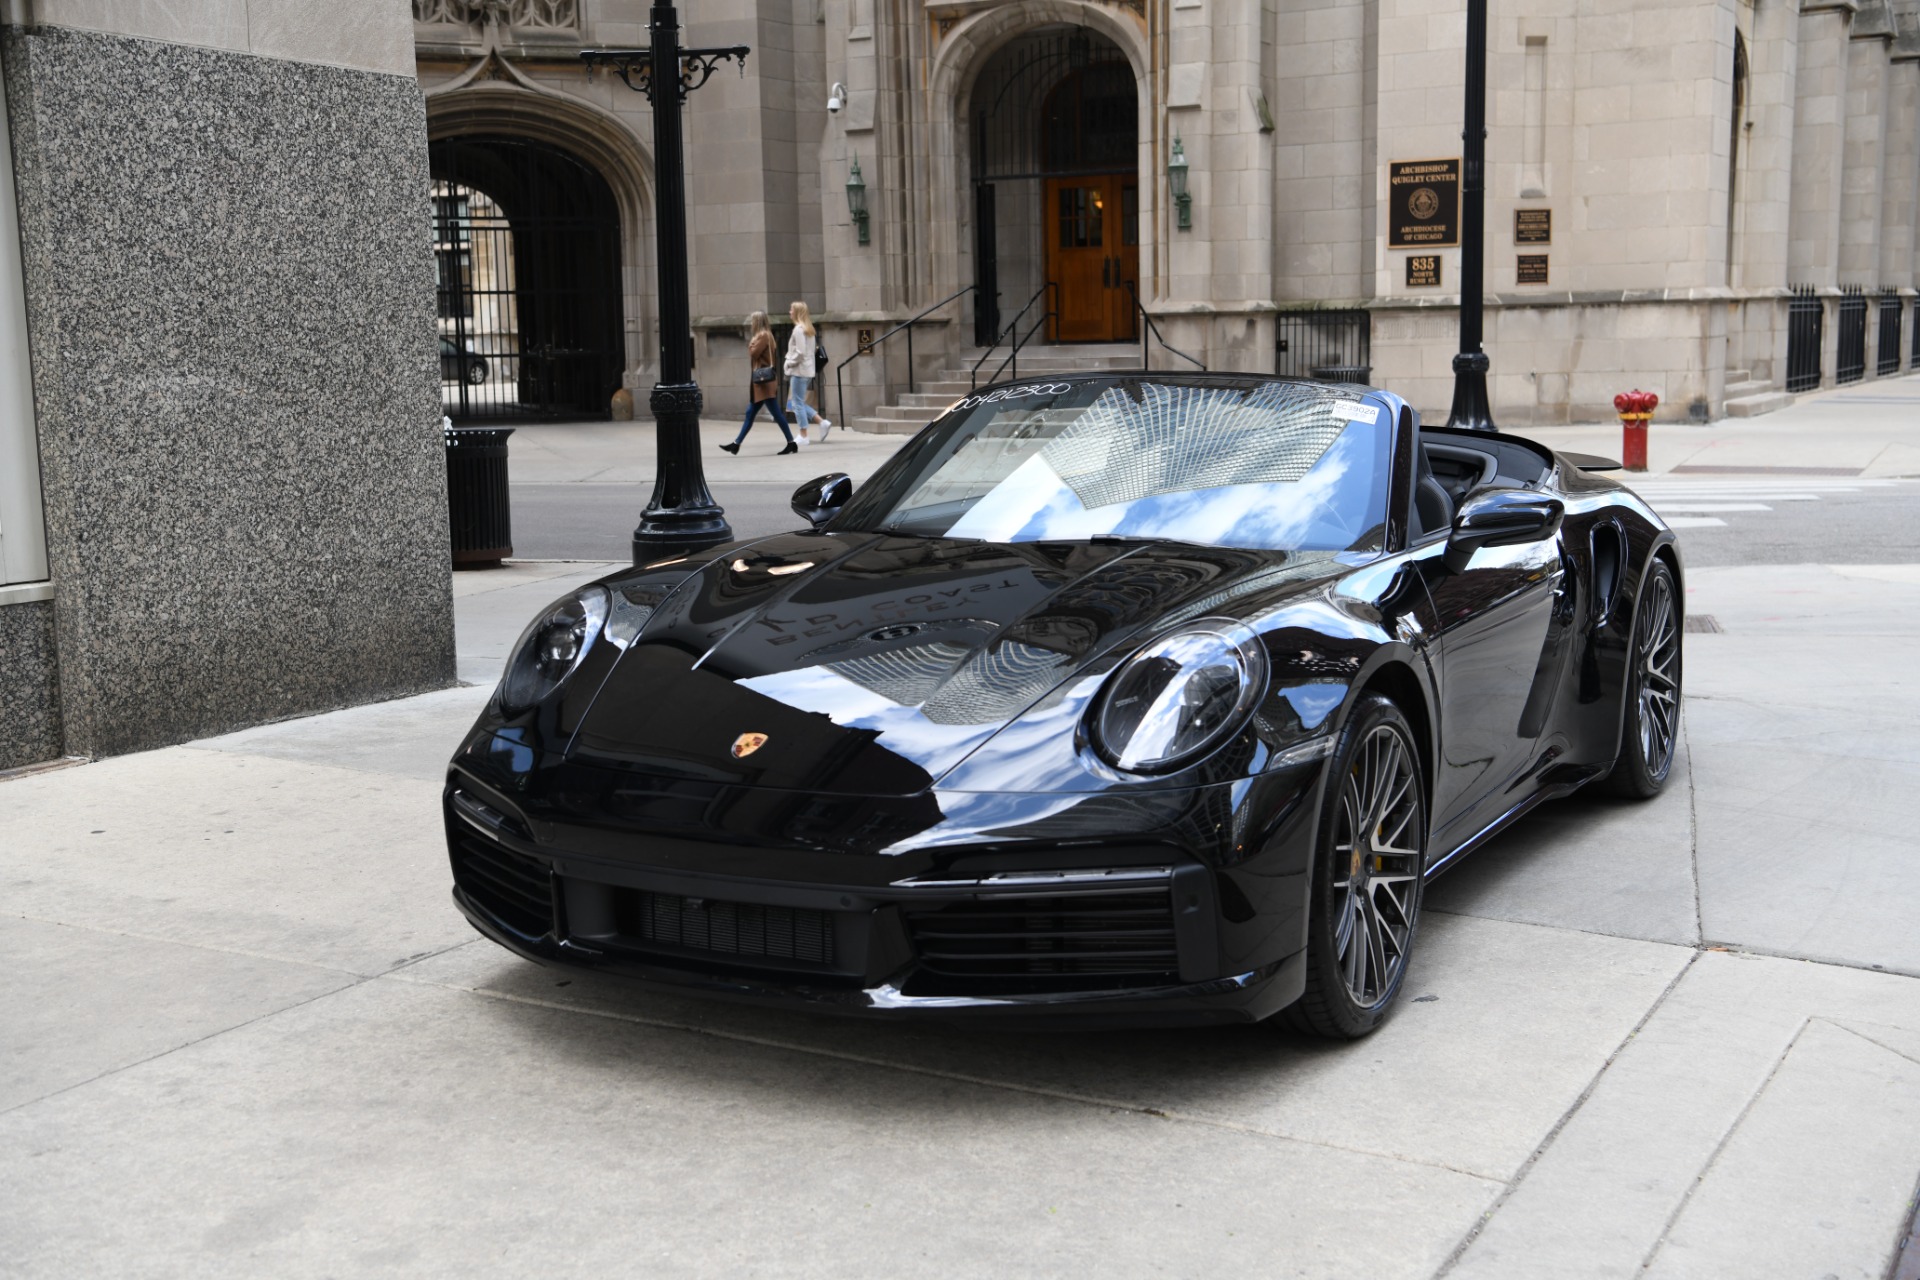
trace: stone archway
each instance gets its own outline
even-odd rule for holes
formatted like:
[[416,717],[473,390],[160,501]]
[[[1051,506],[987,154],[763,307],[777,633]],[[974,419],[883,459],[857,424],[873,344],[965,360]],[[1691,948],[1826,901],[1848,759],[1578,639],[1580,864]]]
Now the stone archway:
[[625,349],[625,383],[643,403],[657,359],[657,316],[655,308],[655,261],[652,219],[653,164],[650,153],[617,117],[587,102],[544,89],[524,87],[519,79],[481,78],[471,74],[425,94],[429,144],[465,137],[486,136],[517,138],[551,145],[592,167],[609,187],[620,220],[620,270]]
[[[943,294],[977,282],[974,162],[971,129],[975,95],[994,56],[1016,42],[1052,28],[1078,28],[1104,39],[1122,54],[1133,75],[1137,119],[1138,185],[1139,255],[1138,270],[1143,298],[1155,274],[1158,258],[1154,239],[1144,232],[1155,225],[1156,184],[1150,179],[1153,141],[1155,135],[1146,30],[1125,11],[1071,0],[1025,0],[965,17],[948,30],[929,62],[927,92],[934,172],[941,175],[930,193],[936,237],[931,247],[938,269],[936,288]],[[1010,301],[1015,309],[1027,300],[1024,296]]]

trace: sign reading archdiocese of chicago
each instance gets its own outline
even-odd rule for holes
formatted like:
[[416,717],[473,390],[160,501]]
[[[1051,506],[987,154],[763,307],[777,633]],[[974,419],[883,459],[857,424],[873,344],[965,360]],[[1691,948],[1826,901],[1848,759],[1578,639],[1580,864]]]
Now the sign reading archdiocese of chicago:
[[1536,284],[1543,285],[1549,283],[1549,271],[1548,254],[1522,254],[1517,256],[1517,269],[1516,278],[1518,284]]
[[1459,243],[1460,160],[1453,159],[1390,163],[1389,183],[1389,248],[1416,248],[1454,246]]
[[1514,214],[1514,239],[1516,244],[1541,245],[1551,245],[1551,209],[1515,209]]
[[1442,257],[1436,254],[1428,255],[1417,254],[1409,256],[1406,260],[1406,278],[1405,282],[1407,287],[1439,287],[1442,283]]

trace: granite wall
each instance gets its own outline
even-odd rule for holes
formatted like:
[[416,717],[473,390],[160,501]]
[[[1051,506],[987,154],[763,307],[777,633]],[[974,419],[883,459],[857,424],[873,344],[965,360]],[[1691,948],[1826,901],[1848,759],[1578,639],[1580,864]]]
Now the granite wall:
[[4,34],[34,374],[66,752],[94,755],[131,751],[283,717],[446,686],[454,679],[448,537],[427,217],[428,168],[422,96],[410,77],[44,26]]
[[57,663],[54,642],[54,611],[51,601],[33,601],[0,605],[0,671],[0,771],[53,759],[62,753],[62,741]]

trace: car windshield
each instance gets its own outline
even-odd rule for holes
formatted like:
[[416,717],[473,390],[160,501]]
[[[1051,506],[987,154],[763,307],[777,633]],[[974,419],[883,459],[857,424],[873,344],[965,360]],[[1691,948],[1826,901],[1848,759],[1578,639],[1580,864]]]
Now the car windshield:
[[1391,434],[1389,414],[1355,390],[1326,385],[1264,381],[1209,381],[1129,376],[1018,385],[966,398],[886,465],[833,522],[834,529],[1014,542],[1124,538],[1272,550],[1377,551],[1383,546]]

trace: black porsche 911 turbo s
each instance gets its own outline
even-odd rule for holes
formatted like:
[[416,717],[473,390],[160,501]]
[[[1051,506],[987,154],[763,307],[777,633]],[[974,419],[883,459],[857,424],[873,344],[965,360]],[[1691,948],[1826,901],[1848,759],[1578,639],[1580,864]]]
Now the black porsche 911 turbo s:
[[856,493],[845,476],[823,476],[794,497],[812,528],[665,559],[612,575],[561,599],[526,628],[494,697],[452,761],[444,801],[457,905],[482,933],[527,958],[604,970],[687,991],[894,1017],[1077,1019],[1110,1024],[1263,1020],[1346,1038],[1374,1029],[1396,998],[1417,934],[1424,882],[1539,802],[1603,781],[1638,797],[1657,793],[1672,766],[1681,677],[1681,567],[1672,533],[1634,493],[1527,439],[1422,427],[1401,398],[1375,389],[1244,376],[1135,373],[1017,381],[966,398],[921,432]]

